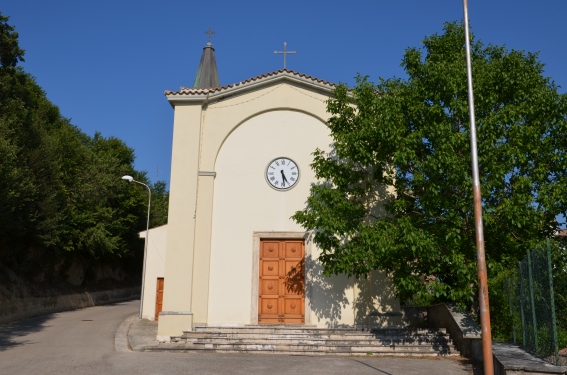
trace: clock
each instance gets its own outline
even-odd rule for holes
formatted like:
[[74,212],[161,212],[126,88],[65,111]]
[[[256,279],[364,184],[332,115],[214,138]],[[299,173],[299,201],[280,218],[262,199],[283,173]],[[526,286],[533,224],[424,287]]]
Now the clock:
[[278,157],[270,162],[266,168],[265,175],[266,180],[271,187],[277,190],[283,191],[284,190],[288,190],[294,187],[297,183],[300,177],[300,172],[298,166],[292,159],[285,157]]

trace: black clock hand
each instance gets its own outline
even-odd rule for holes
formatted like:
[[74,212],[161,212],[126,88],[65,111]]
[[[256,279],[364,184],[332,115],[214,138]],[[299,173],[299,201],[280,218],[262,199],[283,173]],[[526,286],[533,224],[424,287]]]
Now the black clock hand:
[[282,178],[282,186],[284,186],[286,182],[287,183],[288,183],[289,186],[289,183],[286,178],[283,170],[281,170]]

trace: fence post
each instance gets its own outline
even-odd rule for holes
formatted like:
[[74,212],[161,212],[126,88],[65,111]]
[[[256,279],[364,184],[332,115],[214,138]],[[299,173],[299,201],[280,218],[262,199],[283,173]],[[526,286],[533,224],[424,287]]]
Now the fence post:
[[553,339],[554,351],[555,353],[556,365],[560,364],[559,360],[558,347],[558,337],[556,323],[556,319],[554,297],[553,279],[552,268],[551,256],[550,247],[550,243],[549,238],[546,239],[547,249],[548,267],[549,277],[549,281],[551,304],[551,311]]
[[534,289],[533,284],[532,268],[531,255],[528,249],[527,255],[528,263],[529,285],[530,291],[530,295],[532,310],[533,324],[534,334],[535,352],[538,353],[538,338],[537,323],[535,307]]
[[512,286],[513,282],[510,277],[506,277],[505,279],[506,289],[508,296],[509,307],[512,324],[513,338],[514,345],[515,344],[517,344],[515,325],[514,318],[513,310],[512,306],[513,302],[512,291]]
[[525,323],[524,308],[524,298],[525,294],[524,285],[524,279],[522,274],[521,263],[520,261],[518,267],[520,282],[520,307],[522,326],[522,335],[523,341],[522,343],[525,348],[527,344],[526,337],[526,332],[527,328]]

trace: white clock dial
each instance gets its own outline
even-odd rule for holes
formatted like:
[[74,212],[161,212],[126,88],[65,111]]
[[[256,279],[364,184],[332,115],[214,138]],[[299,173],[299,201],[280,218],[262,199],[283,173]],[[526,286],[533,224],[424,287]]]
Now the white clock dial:
[[288,190],[295,186],[299,179],[300,173],[298,166],[294,161],[286,157],[280,157],[271,161],[267,166],[265,174],[266,180],[270,186],[278,190]]

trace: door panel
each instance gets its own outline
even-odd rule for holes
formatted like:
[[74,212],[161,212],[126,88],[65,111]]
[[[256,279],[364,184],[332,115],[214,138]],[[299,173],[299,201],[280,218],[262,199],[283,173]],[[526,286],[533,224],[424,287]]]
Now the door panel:
[[162,310],[163,300],[164,282],[164,278],[157,278],[156,296],[155,315],[155,321],[159,321],[159,314]]
[[279,260],[264,260],[262,263],[262,267],[261,274],[264,276],[274,276],[278,277],[279,275]]
[[267,240],[261,241],[260,258],[258,320],[259,324],[304,324],[304,244],[302,240]]
[[260,291],[262,296],[274,296],[274,295],[278,296],[280,293],[280,286],[279,279],[277,278],[262,278]]
[[271,242],[267,242],[263,243],[261,254],[261,258],[279,258],[279,244],[278,242],[270,241]]
[[303,257],[303,242],[301,241],[286,241],[285,244],[285,257],[289,259],[290,258],[295,258],[302,259]]
[[278,316],[278,309],[279,297],[275,296],[271,298],[270,297],[266,297],[262,298],[262,303],[260,306],[260,314],[266,318],[273,318],[277,320]]

